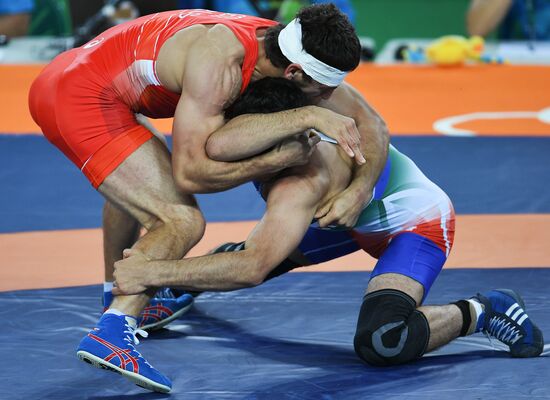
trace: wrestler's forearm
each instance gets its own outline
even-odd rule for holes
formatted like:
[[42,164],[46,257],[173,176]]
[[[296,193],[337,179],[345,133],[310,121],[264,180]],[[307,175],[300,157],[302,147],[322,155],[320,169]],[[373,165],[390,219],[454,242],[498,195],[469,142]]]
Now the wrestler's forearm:
[[361,165],[354,165],[352,180],[348,189],[353,189],[359,192],[368,191],[365,195],[370,195],[370,194],[384,167],[388,156],[389,136],[385,123],[379,118],[371,118],[358,124],[358,128],[361,135],[361,149],[367,163]]
[[266,177],[276,173],[286,168],[291,160],[291,154],[275,149],[267,153],[245,160],[233,162],[220,162],[207,159],[203,159],[195,163],[195,167],[191,168],[187,167],[185,173],[176,170],[177,166],[174,164],[174,175],[181,190],[187,193],[210,193],[224,191],[250,181]]
[[226,253],[217,253],[205,256],[168,261],[149,261],[143,269],[147,274],[139,274],[142,284],[147,287],[180,287],[193,291],[227,291],[260,285],[269,273],[292,253],[298,246],[308,228],[320,198],[325,195],[326,187],[323,179],[316,180],[306,173],[302,177],[290,176],[280,179],[272,185],[268,195],[266,212],[247,239],[243,249]]
[[322,104],[324,106],[336,112],[354,119],[360,135],[360,149],[366,160],[366,163],[362,165],[354,165],[353,174],[353,178],[349,188],[361,192],[368,192],[372,190],[385,165],[388,153],[389,137],[388,130],[384,121],[372,106],[369,105],[360,92],[345,82],[341,87],[339,87],[327,101]]
[[260,153],[270,148],[284,139],[301,132],[313,126],[314,108],[309,106],[284,111],[266,114],[247,114],[236,117],[229,121],[222,127],[213,133],[209,138],[206,145],[207,154],[211,159],[219,161],[232,161],[244,159]]
[[167,261],[150,261],[148,265],[149,273],[144,284],[151,287],[178,287],[190,291],[229,291],[254,286],[258,284],[254,270],[254,266],[242,251],[232,253],[222,253],[206,256]]

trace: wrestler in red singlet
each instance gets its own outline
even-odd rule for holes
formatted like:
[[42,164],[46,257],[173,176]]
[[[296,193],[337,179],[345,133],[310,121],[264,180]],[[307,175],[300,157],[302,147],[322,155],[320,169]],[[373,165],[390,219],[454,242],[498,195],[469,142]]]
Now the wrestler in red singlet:
[[216,12],[207,10],[180,10],[153,14],[111,28],[83,46],[63,53],[47,66],[33,83],[29,95],[29,107],[34,120],[41,127],[46,138],[61,150],[72,162],[78,166],[97,189],[104,179],[134,151],[152,137],[152,133],[138,123],[135,118],[135,113],[141,113],[152,118],[162,118],[173,117],[180,95],[163,87],[156,74],[155,63],[162,45],[177,32],[189,26],[200,24],[222,24],[229,27],[245,48],[245,55],[242,65],[242,91],[248,85],[257,60],[258,50],[256,29],[277,25],[276,22],[251,16]]

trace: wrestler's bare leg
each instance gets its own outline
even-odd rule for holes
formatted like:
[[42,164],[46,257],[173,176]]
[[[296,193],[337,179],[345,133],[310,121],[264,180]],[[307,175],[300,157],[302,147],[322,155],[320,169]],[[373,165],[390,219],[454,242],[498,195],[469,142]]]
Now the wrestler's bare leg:
[[138,221],[127,213],[110,202],[106,200],[103,210],[103,243],[105,270],[105,282],[114,282],[114,263],[122,259],[124,249],[132,247],[139,238],[140,230],[140,225]]
[[[139,237],[141,227],[138,221],[126,212],[107,200],[103,209],[103,239],[104,261],[104,270],[105,282],[114,282],[114,263],[122,259],[122,254],[124,249],[132,247]],[[136,114],[136,121],[156,136],[167,149],[168,145],[165,136],[153,126],[149,119],[141,114]]]
[[461,311],[456,305],[424,306],[420,306],[424,293],[424,288],[420,283],[404,275],[392,273],[375,276],[369,283],[367,290],[368,293],[384,289],[392,289],[404,292],[414,299],[417,305],[419,311],[423,313],[427,320],[430,328],[430,335],[428,345],[426,352],[431,351],[450,342],[459,336],[462,326],[463,321]]
[[[193,196],[183,194],[178,191],[172,177],[172,169],[170,155],[167,149],[155,136],[133,153],[107,177],[98,189],[104,197],[138,221],[147,231],[133,246],[143,252],[151,259],[180,259],[199,241],[204,232],[205,222]],[[147,304],[154,291],[148,294],[116,297],[110,307],[136,317]]]

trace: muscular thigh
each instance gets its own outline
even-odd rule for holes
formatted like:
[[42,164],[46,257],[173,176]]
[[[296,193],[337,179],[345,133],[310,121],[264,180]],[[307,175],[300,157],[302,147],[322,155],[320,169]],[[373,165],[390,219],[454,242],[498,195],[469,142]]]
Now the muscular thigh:
[[121,163],[103,182],[98,189],[106,198],[127,212],[139,221],[144,227],[149,228],[158,221],[166,222],[174,218],[183,219],[188,219],[190,223],[195,222],[202,223],[202,218],[194,196],[182,194],[177,188],[173,180],[170,153],[164,144],[158,138],[153,137],[142,145]]

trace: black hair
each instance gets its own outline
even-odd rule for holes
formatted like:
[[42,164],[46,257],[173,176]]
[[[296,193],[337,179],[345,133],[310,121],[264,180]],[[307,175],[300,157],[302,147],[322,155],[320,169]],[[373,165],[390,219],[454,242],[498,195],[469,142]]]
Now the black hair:
[[284,27],[284,25],[278,24],[267,29],[265,35],[264,44],[266,56],[275,67],[281,68],[285,68],[291,63],[282,53],[278,44],[278,37],[281,31]]
[[231,119],[241,114],[262,113],[271,113],[305,106],[310,103],[307,97],[294,82],[283,78],[277,78],[267,77],[251,83],[250,83],[244,93],[231,105],[225,111],[225,119]]
[[[302,46],[305,51],[322,62],[343,71],[350,71],[355,69],[360,62],[361,46],[354,28],[347,16],[340,11],[333,3],[312,5],[301,9],[296,16],[302,26]],[[284,26],[280,24],[269,28],[266,32],[264,44],[267,58],[278,68],[285,68],[291,63],[282,53],[278,44],[278,36]]]

